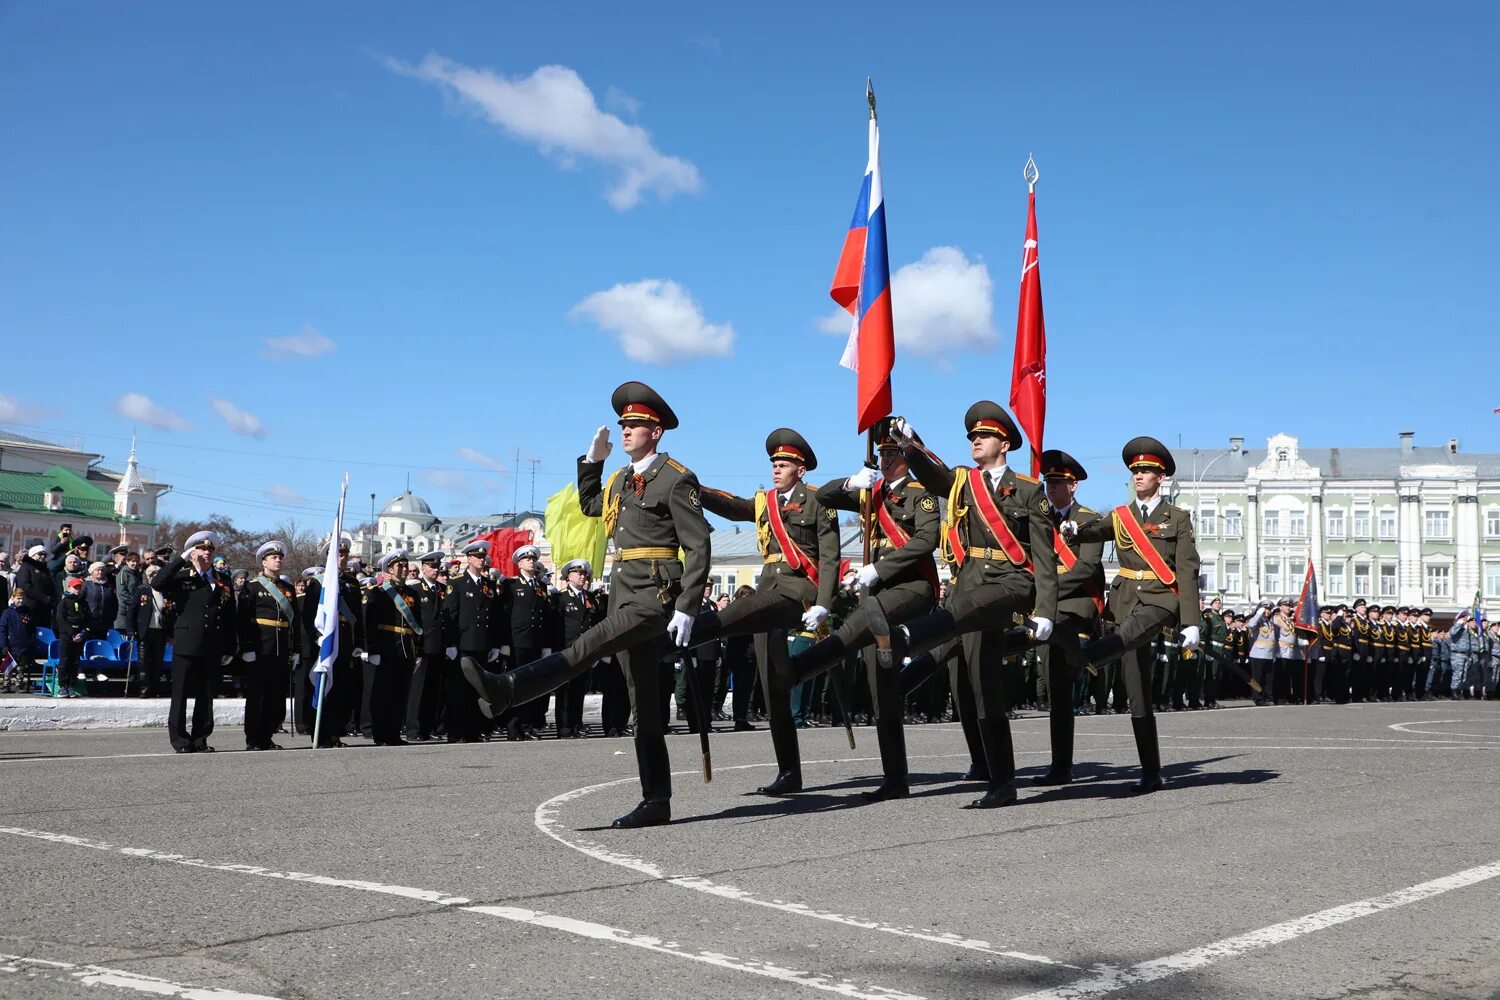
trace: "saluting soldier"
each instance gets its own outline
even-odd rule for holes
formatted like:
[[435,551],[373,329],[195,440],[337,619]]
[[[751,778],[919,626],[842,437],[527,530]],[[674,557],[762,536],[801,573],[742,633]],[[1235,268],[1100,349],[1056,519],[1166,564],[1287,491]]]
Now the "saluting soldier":
[[432,739],[439,720],[448,673],[456,671],[456,665],[447,658],[444,650],[454,643],[450,625],[443,608],[447,587],[438,578],[438,571],[447,555],[441,549],[422,555],[419,561],[419,579],[411,589],[415,598],[417,615],[421,628],[418,658],[415,665],[407,703],[405,732],[409,741],[426,741]]
[[[901,628],[910,649],[926,649],[956,634],[963,637],[964,652],[988,774],[988,792],[965,808],[998,808],[1016,803],[1015,758],[1009,723],[1003,658],[1023,651],[1028,641],[1020,630],[1006,635],[1015,613],[1032,615],[1038,642],[1050,637],[1057,612],[1058,582],[1050,506],[1036,480],[1013,472],[1006,463],[1007,454],[1022,443],[1020,431],[1004,408],[986,399],[970,405],[962,420],[975,466],[951,469],[931,451],[921,446],[912,429],[899,419],[894,429],[914,472],[928,487],[948,495],[948,520],[944,523],[940,552],[959,567],[947,605]],[[1066,706],[1066,694],[1059,693],[1053,700]]]
[[[444,608],[456,638],[455,644],[445,651],[456,662],[462,657],[469,657],[481,662],[495,663],[500,657],[505,629],[495,586],[484,570],[489,550],[486,542],[474,542],[461,550],[465,560],[463,571],[451,578]],[[449,670],[447,742],[479,743],[486,727],[473,692],[460,670]]]
[[[1078,484],[1087,479],[1087,472],[1077,460],[1064,451],[1049,449],[1041,454],[1041,467],[1051,522],[1050,532],[1057,576],[1057,618],[1053,636],[1053,643],[1071,643],[1096,638],[1104,606],[1103,541],[1064,540],[1057,527],[1066,521],[1088,521],[1100,515],[1076,499]],[[1052,757],[1051,769],[1034,779],[1038,785],[1062,785],[1072,781],[1074,735],[1073,688],[1079,672],[1063,652],[1052,649],[1050,644],[1037,648],[1039,666],[1046,671],[1049,694],[1049,727]],[[1035,560],[1038,572],[1047,564],[1047,555],[1038,539]]]
[[565,649],[502,675],[485,671],[474,660],[461,660],[461,667],[480,697],[480,708],[492,718],[508,707],[542,697],[572,680],[605,655],[619,655],[636,715],[635,746],[644,799],[633,811],[613,821],[615,829],[661,825],[670,821],[670,765],[664,735],[660,667],[665,634],[679,650],[688,647],[710,565],[710,529],[703,515],[698,480],[688,468],[657,449],[663,433],[679,425],[676,415],[659,394],[641,382],[624,382],[610,399],[621,429],[622,445],[631,462],[604,479],[603,465],[611,450],[608,427],[600,427],[578,466],[579,503],[584,515],[605,517],[606,536],[614,539],[617,552],[611,576],[609,615]]
[[[557,629],[552,601],[539,571],[540,548],[529,544],[516,550],[512,558],[517,563],[518,576],[502,580],[498,590],[499,612],[505,635],[501,642],[501,656],[508,657],[511,668],[551,655]],[[506,724],[509,739],[536,739],[538,731],[546,726],[547,699],[539,699],[524,706],[513,709]]]
[[[794,655],[790,664],[793,685],[810,680],[843,660],[847,654],[862,651],[874,710],[883,774],[882,785],[863,794],[870,802],[909,796],[908,768],[904,740],[904,701],[896,668],[906,653],[905,640],[895,627],[930,612],[938,593],[937,567],[932,555],[938,544],[940,518],[937,499],[912,477],[908,460],[892,430],[893,419],[887,418],[876,424],[875,441],[879,453],[880,475],[866,467],[850,478],[833,480],[817,490],[817,500],[826,507],[856,512],[861,510],[860,491],[869,490],[870,525],[872,561],[858,570],[856,581],[865,597],[831,636]],[[891,663],[882,666],[865,601],[874,601],[891,629]]]
[[[605,603],[589,590],[593,571],[587,559],[573,559],[562,568],[565,587],[552,596],[558,638],[555,643],[555,648],[566,648],[605,617]],[[582,719],[584,703],[590,680],[590,670],[585,670],[557,692],[555,712],[558,738],[580,738],[585,734]]]
[[260,573],[247,581],[238,603],[238,628],[241,660],[246,664],[246,701],[244,726],[247,750],[267,750],[282,749],[272,740],[285,718],[285,697],[288,689],[293,660],[299,656],[295,589],[281,580],[281,570],[286,551],[284,543],[272,540],[262,544],[256,552],[261,568]]
[[419,617],[418,597],[405,583],[408,556],[405,550],[398,549],[382,556],[376,566],[386,577],[368,593],[365,610],[369,646],[368,661],[372,668],[369,704],[373,739],[377,746],[409,746],[401,734],[414,665],[419,655],[424,630]]
[[[213,729],[213,701],[220,671],[232,661],[237,645],[234,597],[229,581],[212,570],[212,558],[220,539],[213,531],[199,531],[186,540],[183,554],[175,554],[152,580],[150,586],[172,602],[177,612],[173,631],[172,686],[168,720],[169,738],[177,753],[214,752],[207,741]],[[186,701],[190,696],[195,700],[191,728],[187,726]]]
[[722,610],[703,610],[693,627],[693,643],[716,642],[723,636],[752,634],[761,688],[765,701],[777,768],[775,780],[757,789],[760,794],[785,796],[803,789],[798,740],[790,703],[792,687],[788,634],[799,629],[815,633],[826,624],[838,582],[840,542],[837,510],[824,506],[803,479],[818,466],[815,453],[803,436],[789,427],[773,430],[764,442],[771,464],[773,487],[748,498],[705,487],[702,500],[706,510],[730,520],[755,523],[759,547],[765,564],[754,594],[732,602]]
[[1114,541],[1121,565],[1111,589],[1106,615],[1116,624],[1114,633],[1091,643],[1082,650],[1082,659],[1091,665],[1123,657],[1123,674],[1143,773],[1133,790],[1143,794],[1162,788],[1160,753],[1151,701],[1151,663],[1147,644],[1164,625],[1180,627],[1183,647],[1196,650],[1199,640],[1200,606],[1198,587],[1199,559],[1189,513],[1167,502],[1161,491],[1162,481],[1175,473],[1175,461],[1165,444],[1143,435],[1128,442],[1121,455],[1131,473],[1135,500],[1085,524],[1069,521],[1061,529],[1085,542]]

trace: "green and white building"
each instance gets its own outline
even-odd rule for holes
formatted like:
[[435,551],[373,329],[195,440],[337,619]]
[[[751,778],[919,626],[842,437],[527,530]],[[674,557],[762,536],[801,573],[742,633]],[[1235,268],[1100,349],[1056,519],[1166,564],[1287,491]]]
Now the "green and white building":
[[1455,439],[1439,447],[1418,447],[1411,432],[1403,432],[1393,448],[1303,448],[1291,434],[1271,435],[1263,449],[1245,447],[1243,438],[1231,437],[1227,449],[1174,448],[1178,469],[1171,487],[1176,503],[1194,514],[1202,563],[1203,594],[1220,593],[1229,606],[1298,594],[1309,557],[1316,566],[1323,603],[1350,603],[1359,597],[1385,605],[1427,606],[1441,612],[1468,606],[1479,591],[1489,612],[1500,615],[1500,454],[1462,454]]

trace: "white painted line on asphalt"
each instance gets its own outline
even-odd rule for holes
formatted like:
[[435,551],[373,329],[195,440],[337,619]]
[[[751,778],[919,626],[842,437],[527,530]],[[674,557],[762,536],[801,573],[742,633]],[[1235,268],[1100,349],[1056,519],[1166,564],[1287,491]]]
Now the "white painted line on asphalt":
[[[1191,735],[1161,734],[1160,739],[1195,740],[1210,740],[1265,741],[1292,738],[1311,741],[1324,741],[1338,743],[1379,743],[1401,745],[1444,744],[1467,746],[1483,746],[1500,741],[1500,734],[1493,738],[1480,734],[1441,734],[1445,735],[1467,735],[1472,738],[1469,742],[1450,740],[1339,737],[1322,737],[1299,734],[1283,734],[1274,736]],[[1415,733],[1413,735],[1428,735]]]
[[[749,891],[696,876],[670,876],[650,861],[615,852],[600,844],[566,838],[560,833],[558,812],[562,805],[601,790],[638,781],[637,777],[628,777],[568,791],[544,802],[536,808],[534,823],[540,831],[565,846],[602,862],[631,870],[665,883],[724,899],[866,930],[870,930],[1043,965],[1076,969],[1080,967],[1056,961],[1045,956],[1007,949],[985,941],[930,929],[891,925],[877,920],[814,909],[804,903],[762,898]],[[805,761],[806,765],[878,761],[878,758],[844,758],[837,760]],[[756,768],[775,767],[773,762],[715,768],[715,773]],[[913,755],[911,759],[943,757],[968,757],[967,753],[938,755]],[[1050,751],[1017,751],[1021,753],[1050,754]],[[681,771],[676,775],[694,775],[696,771]]]
[[188,1000],[278,1000],[264,995],[217,988],[194,987],[150,976],[92,965],[82,965],[0,953],[0,973],[19,974],[27,978],[70,979],[88,986],[106,986],[159,996],[178,997]]
[[1283,943],[1363,917],[1429,899],[1447,892],[1468,887],[1500,876],[1500,860],[1423,883],[1325,910],[1121,969],[1103,967],[1095,975],[1059,987],[1014,997],[1009,1000],[1086,1000],[1203,967],[1218,961]]
[[[926,1000],[920,996],[878,986],[859,986],[847,980],[836,980],[811,972],[794,970],[753,959],[744,959],[714,951],[690,951],[676,943],[597,923],[523,908],[492,905],[473,905],[470,899],[426,889],[295,872],[282,872],[248,864],[216,862],[144,848],[119,846],[78,836],[14,827],[0,827],[0,834],[9,835],[201,869],[384,894],[495,917],[515,922],[623,945],[741,973],[746,973],[861,1000]],[[202,1000],[232,1000],[233,995],[205,994]]]
[[1412,721],[1390,724],[1387,728],[1397,731],[1411,733],[1421,736],[1441,735],[1456,736],[1464,736],[1473,739],[1485,740],[1498,738],[1500,734],[1493,737],[1480,733],[1456,733],[1447,731],[1431,730],[1415,730],[1407,727],[1416,726],[1425,726],[1449,724],[1477,724],[1494,723],[1500,720],[1500,716],[1488,718],[1474,719],[1450,719],[1423,721]]

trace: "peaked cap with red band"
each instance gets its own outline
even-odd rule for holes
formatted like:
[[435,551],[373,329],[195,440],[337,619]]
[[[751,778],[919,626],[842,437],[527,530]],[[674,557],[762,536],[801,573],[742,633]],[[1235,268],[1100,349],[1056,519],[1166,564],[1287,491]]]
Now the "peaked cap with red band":
[[1087,480],[1087,472],[1079,462],[1066,452],[1054,449],[1043,450],[1041,457],[1041,471],[1043,479],[1061,479],[1077,481]]
[[1015,422],[1002,406],[992,401],[982,400],[973,404],[966,412],[964,422],[966,435],[971,438],[976,434],[986,433],[1005,438],[1009,441],[1012,449],[1019,449],[1023,441],[1022,435]]
[[631,381],[622,384],[612,393],[611,404],[622,426],[628,422],[659,426],[666,430],[678,428],[678,418],[667,403],[655,390],[639,381]]
[[792,429],[783,427],[772,431],[766,439],[766,450],[772,460],[787,460],[805,465],[808,472],[818,467],[815,453],[804,437]]
[[1147,436],[1140,436],[1130,440],[1122,450],[1122,460],[1128,469],[1145,468],[1154,469],[1167,477],[1174,476],[1176,467],[1174,458],[1168,448],[1157,439]]

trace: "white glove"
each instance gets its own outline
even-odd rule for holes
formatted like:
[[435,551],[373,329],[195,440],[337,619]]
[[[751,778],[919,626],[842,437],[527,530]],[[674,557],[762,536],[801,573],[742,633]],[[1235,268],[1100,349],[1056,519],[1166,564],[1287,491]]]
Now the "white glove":
[[251,663],[255,662],[257,654],[253,651],[245,651],[241,656],[242,661],[246,663]]
[[667,629],[668,634],[678,648],[686,648],[689,644],[695,618],[692,616],[678,610],[673,612],[672,618]]
[[591,463],[603,462],[608,457],[612,450],[612,445],[609,440],[609,430],[607,426],[600,426],[592,440],[585,455],[585,461]]
[[363,660],[367,659],[368,655],[366,651],[360,648],[355,648],[352,652],[352,658]]
[[829,613],[828,609],[816,604],[807,610],[802,617],[802,624],[807,631],[817,631],[828,617]]
[[1196,650],[1199,644],[1200,632],[1199,626],[1188,626],[1181,629],[1181,634],[1182,640],[1181,645],[1184,650]]
[[499,654],[505,656],[509,656],[511,653],[511,647],[508,645],[502,645],[499,649]]
[[233,655],[222,655],[220,661],[222,667],[228,666],[233,660]]
[[456,647],[445,647],[444,652],[445,658],[452,660],[456,660],[458,656],[458,651]]
[[377,667],[380,665],[382,658],[380,654],[369,654],[366,658],[368,663],[372,666]]
[[853,492],[872,487],[879,477],[877,470],[864,467],[854,474],[847,478],[844,485],[847,492]]
[[542,647],[541,652],[542,656],[550,656],[554,650],[548,647]]
[[892,423],[890,429],[892,434],[903,448],[915,444],[916,433],[905,417],[897,417]]
[[1076,535],[1078,528],[1078,523],[1074,520],[1067,520],[1062,522],[1058,527],[1059,533],[1065,538],[1071,538]]
[[1034,626],[1033,631],[1034,639],[1039,642],[1044,642],[1048,640],[1053,631],[1053,622],[1049,619],[1044,617],[1036,616],[1033,618]]
[[860,568],[857,573],[857,585],[868,588],[880,579],[878,571],[875,564],[871,563]]
[[501,651],[497,648],[493,648],[488,651],[487,661],[492,663],[498,660]]

